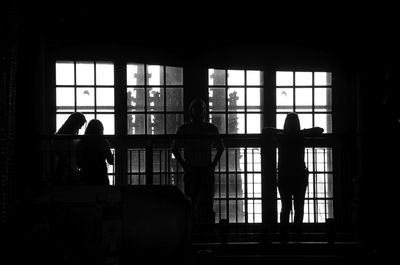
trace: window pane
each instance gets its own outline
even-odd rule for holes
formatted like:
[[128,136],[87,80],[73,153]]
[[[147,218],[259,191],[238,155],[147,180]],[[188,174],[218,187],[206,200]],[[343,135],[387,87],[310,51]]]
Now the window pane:
[[277,71],[276,74],[276,86],[292,86],[293,84],[293,72],[291,71]]
[[261,133],[261,114],[246,114],[247,118],[247,133]]
[[228,88],[228,111],[244,111],[245,101],[245,93],[244,88]]
[[244,71],[242,70],[228,70],[228,85],[244,85]]
[[212,123],[218,128],[218,132],[221,134],[225,134],[226,132],[226,127],[225,123],[226,119],[226,115],[224,114],[210,114],[210,123]]
[[145,84],[144,79],[144,65],[142,64],[128,64],[127,67],[127,85],[143,85]]
[[261,110],[261,88],[247,88],[247,100],[246,98],[247,104],[247,111],[252,112],[260,112]]
[[296,88],[295,91],[295,95],[296,111],[304,111],[311,112],[312,110],[312,89],[310,88]]
[[311,86],[312,84],[312,72],[295,72],[295,85],[298,86]]
[[56,132],[58,131],[67,119],[71,114],[57,114],[56,117]]
[[276,128],[281,129],[283,129],[284,124],[287,114],[277,114],[276,117]]
[[245,115],[243,114],[228,114],[228,133],[234,134],[238,133],[242,134],[245,133]]
[[103,112],[102,111],[112,112],[114,109],[114,88],[106,88],[98,87],[96,92],[96,97],[97,111]]
[[175,134],[179,126],[183,124],[183,114],[167,114],[166,117],[166,127],[167,125],[166,132],[168,134]]
[[128,130],[128,134],[145,134],[145,115],[143,114],[128,114],[127,122]]
[[150,111],[163,111],[164,109],[164,94],[162,89],[158,87],[155,88],[147,88],[147,110]]
[[168,87],[167,89],[166,87],[166,110],[169,111],[182,111],[183,109],[183,87],[173,88]]
[[140,87],[142,88],[127,88],[127,105],[128,111],[144,111],[145,107],[145,97],[144,88]]
[[78,111],[87,112],[93,112],[94,110],[94,88],[92,87],[80,87],[78,88],[77,89],[77,109]]
[[107,135],[113,135],[115,132],[114,118],[114,114],[97,114],[97,119],[101,121],[104,127],[104,134]]
[[56,62],[56,85],[74,85],[74,63],[72,62]]
[[314,98],[315,110],[316,112],[321,111],[323,112],[328,111],[332,111],[331,94],[331,88],[323,88],[317,87],[319,88],[315,88],[314,93]]
[[147,67],[147,71],[148,85],[163,85],[164,83],[164,67],[159,65],[148,65]]
[[214,88],[209,88],[209,110],[212,111],[225,111],[226,98],[225,93],[225,88],[221,88],[213,87]]
[[94,63],[86,62],[79,62],[81,63],[76,63],[76,84],[79,85],[94,85]]
[[183,85],[183,68],[177,67],[171,67],[167,66],[166,69],[166,85]]
[[298,114],[300,122],[301,129],[311,128],[313,127],[312,120],[312,116],[313,118],[312,114]]
[[151,135],[158,134],[164,134],[164,115],[162,114],[150,114],[148,115],[147,116],[147,134],[153,134]]
[[277,88],[276,91],[276,97],[277,111],[287,111],[289,112],[293,111],[293,88]]
[[247,75],[247,85],[255,85],[259,86],[263,85],[263,79],[262,72],[260,71],[246,71]]
[[226,71],[224,70],[213,69],[209,69],[208,74],[209,72],[209,76],[208,79],[209,79],[208,83],[210,86],[215,85],[225,85],[226,75],[225,76]]
[[314,75],[314,85],[319,86],[328,86],[332,85],[332,77],[331,73],[325,72],[315,72]]
[[96,84],[99,85],[114,85],[114,65],[111,63],[96,63]]
[[70,112],[74,111],[75,100],[74,93],[74,88],[72,87],[57,87],[56,90],[56,103],[57,111],[62,112]]
[[315,126],[320,127],[324,129],[324,133],[332,133],[332,115],[330,114],[315,114],[315,122],[314,120]]

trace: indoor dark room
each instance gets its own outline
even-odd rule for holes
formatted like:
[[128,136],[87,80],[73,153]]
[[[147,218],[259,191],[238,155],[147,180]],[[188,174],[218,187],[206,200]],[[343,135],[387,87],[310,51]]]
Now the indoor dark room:
[[399,151],[400,107],[399,66],[398,16],[393,6],[289,3],[252,2],[133,2],[57,1],[37,2],[9,1],[1,4],[0,28],[1,188],[1,264],[78,264],[113,265],[161,263],[192,264],[297,264],[382,263],[396,257],[399,227],[396,216]]

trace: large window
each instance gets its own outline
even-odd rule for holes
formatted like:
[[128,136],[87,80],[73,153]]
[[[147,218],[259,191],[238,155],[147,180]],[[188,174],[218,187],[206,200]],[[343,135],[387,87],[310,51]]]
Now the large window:
[[263,71],[235,70],[208,69],[209,116],[210,122],[214,124],[218,127],[220,133],[225,134],[247,134],[260,133],[262,124],[262,97],[263,75]]
[[283,128],[284,121],[287,113],[292,112],[298,113],[301,127],[304,128],[309,128],[317,126],[324,128],[324,133],[332,133],[332,75],[328,72],[310,72],[278,71],[276,74],[276,112],[277,128]]
[[[56,61],[56,129],[58,130],[71,113],[78,111],[83,113],[88,121],[92,119],[98,119],[103,123],[104,129],[104,134],[115,134],[114,111],[114,64],[111,62],[85,61]],[[82,128],[79,133],[83,134],[85,128]]]
[[[276,116],[277,128],[282,129],[287,113],[292,112],[296,112],[299,116],[301,128],[322,127],[325,133],[332,133],[332,74],[328,72],[286,71],[276,71]],[[306,194],[304,212],[304,222],[309,223],[316,223],[325,222],[326,218],[333,217],[333,183],[332,160],[332,148],[326,147],[313,148],[309,147],[305,149],[305,162],[310,172],[309,177],[309,183]],[[278,221],[281,204],[279,196],[278,190]]]
[[183,122],[183,68],[157,65],[133,64],[127,64],[127,88],[128,134],[175,134],[177,129]]

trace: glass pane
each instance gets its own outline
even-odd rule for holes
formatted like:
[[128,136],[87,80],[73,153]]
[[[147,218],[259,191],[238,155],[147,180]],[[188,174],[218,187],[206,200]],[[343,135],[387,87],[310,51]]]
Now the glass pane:
[[57,111],[60,112],[70,112],[74,111],[75,100],[74,93],[74,88],[72,87],[57,87],[56,90],[56,103]]
[[295,85],[298,86],[311,86],[312,84],[312,72],[295,72]]
[[114,114],[97,114],[97,119],[101,121],[104,127],[104,134],[107,135],[111,135],[115,134],[114,116]]
[[244,88],[228,88],[228,111],[244,111],[245,101],[245,92]]
[[276,86],[292,86],[293,84],[293,72],[291,71],[277,71],[276,74]]
[[144,79],[144,65],[142,64],[128,64],[127,67],[127,85],[143,85],[145,84]]
[[179,126],[183,124],[183,114],[166,114],[166,127],[167,125],[166,132],[168,134],[175,134]]
[[140,87],[142,88],[127,88],[127,105],[128,111],[144,111],[145,107],[145,92],[144,88]]
[[166,111],[183,111],[183,89],[182,87],[172,88],[168,87],[167,89],[166,87]]
[[261,114],[246,114],[247,120],[247,132],[248,134],[253,133],[261,133]]
[[287,115],[288,114],[277,114],[276,117],[276,128],[281,129],[283,129],[285,120]]
[[293,106],[294,102],[293,97],[293,88],[277,88],[276,91],[276,99],[277,111],[283,111],[292,112],[293,110]]
[[229,171],[244,171],[244,154],[243,149],[238,148],[234,148],[232,149],[227,149],[228,155],[229,167]]
[[319,86],[328,86],[332,85],[332,74],[329,72],[315,72],[314,75],[314,85]]
[[225,111],[226,102],[225,89],[226,88],[222,88],[212,87],[213,88],[209,88],[209,110],[212,111]]
[[114,84],[114,65],[111,63],[96,63],[96,84],[99,85],[108,85],[113,86]]
[[127,120],[128,132],[127,132],[129,135],[134,134],[145,134],[145,115],[143,114],[128,114]]
[[103,112],[102,111],[110,112],[114,111],[114,88],[108,88],[98,87],[96,92],[96,97],[97,111]]
[[79,85],[94,85],[94,63],[86,62],[78,62],[80,63],[76,63],[76,84]]
[[71,114],[56,114],[56,132],[58,131],[67,119]]
[[209,115],[210,119],[210,123],[212,123],[217,127],[220,134],[225,134],[226,132],[226,122],[225,124],[226,115],[224,114],[211,114]]
[[[259,172],[261,171],[261,160],[260,149],[256,148],[248,148],[247,151],[247,169],[248,171]],[[257,174],[255,174],[256,183],[261,183],[261,179],[259,175]]]
[[94,88],[92,87],[80,87],[76,89],[77,93],[77,109],[78,111],[87,112],[93,112],[94,110]]
[[295,91],[295,95],[296,111],[304,111],[311,112],[312,110],[312,89],[310,88],[296,88]]
[[228,70],[228,85],[243,85],[245,84],[244,79],[244,71],[242,70]]
[[164,83],[164,67],[159,65],[148,65],[147,67],[147,71],[148,85],[163,85]]
[[314,97],[315,111],[325,112],[326,111],[332,111],[332,104],[331,100],[332,100],[331,92],[331,88],[321,88],[319,87],[314,89]]
[[312,114],[298,114],[299,119],[300,121],[300,125],[301,129],[311,128],[313,127],[312,120]]
[[148,114],[147,117],[147,134],[152,134],[150,135],[159,134],[164,134],[164,115],[162,114]]
[[95,118],[95,116],[92,112],[92,114],[84,114],[87,122],[86,123],[84,126],[83,125],[81,129],[80,129],[78,134],[81,135],[83,135],[85,132],[87,125],[89,122],[91,120]]
[[74,63],[72,62],[56,62],[56,85],[74,85]]
[[209,69],[208,74],[208,82],[210,86],[215,85],[224,85],[226,84],[225,79],[226,81],[226,71],[224,70],[213,69]]
[[245,133],[245,115],[243,114],[228,114],[228,133],[234,134],[238,133],[241,134]]
[[214,204],[214,210],[216,213],[215,220],[216,218],[215,222],[218,223],[220,219],[225,219],[227,218],[226,205],[226,201],[224,200],[222,201],[215,201]]
[[177,67],[173,67],[167,66],[166,69],[166,85],[182,85],[183,83],[183,68]]
[[247,77],[247,85],[255,85],[259,86],[263,85],[263,72],[261,71],[246,71]]
[[330,114],[316,114],[314,115],[315,121],[314,119],[314,124],[316,127],[320,127],[324,129],[324,133],[332,133],[332,115]]
[[260,112],[261,110],[261,88],[247,88],[247,97],[246,101],[247,105],[247,111],[252,112]]
[[164,90],[158,87],[154,88],[147,88],[147,110],[150,111],[164,111]]

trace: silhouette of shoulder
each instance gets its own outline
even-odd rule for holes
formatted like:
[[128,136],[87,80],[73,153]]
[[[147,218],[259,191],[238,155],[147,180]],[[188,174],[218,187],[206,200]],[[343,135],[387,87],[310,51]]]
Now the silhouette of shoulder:
[[214,124],[205,122],[203,123],[198,124],[191,122],[186,122],[179,127],[177,131],[177,134],[218,134],[218,130],[216,126]]

